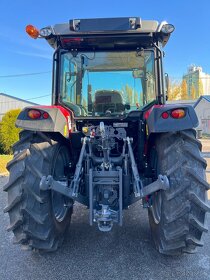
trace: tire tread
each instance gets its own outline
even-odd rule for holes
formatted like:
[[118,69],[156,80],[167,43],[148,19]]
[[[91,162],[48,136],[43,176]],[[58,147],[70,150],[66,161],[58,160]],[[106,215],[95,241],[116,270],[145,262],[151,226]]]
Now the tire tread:
[[178,255],[184,253],[194,253],[197,247],[203,246],[202,235],[208,231],[206,220],[206,213],[210,211],[210,206],[207,201],[207,190],[209,190],[209,185],[205,179],[206,162],[202,157],[200,151],[202,147],[201,143],[196,139],[194,130],[188,130],[175,133],[166,133],[159,137],[156,142],[156,147],[159,158],[159,165],[160,173],[168,176],[170,184],[170,189],[157,194],[162,196],[161,219],[158,225],[153,218],[152,211],[149,211],[149,217],[153,238],[157,249],[162,253],[168,255]]

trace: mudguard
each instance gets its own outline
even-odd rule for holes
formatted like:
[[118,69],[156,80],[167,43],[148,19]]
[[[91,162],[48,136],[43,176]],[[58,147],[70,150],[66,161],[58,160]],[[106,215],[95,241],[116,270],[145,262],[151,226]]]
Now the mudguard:
[[[144,113],[144,118],[146,121],[148,129],[148,133],[156,133],[167,132],[180,131],[197,127],[199,122],[197,116],[193,107],[189,105],[175,104],[173,105],[156,105],[152,106],[149,110]],[[170,114],[172,110],[176,110],[174,109],[184,109],[186,114],[184,118],[176,119],[172,118]],[[168,112],[169,116],[166,120],[161,116],[164,112]]]
[[[71,131],[71,122],[72,116],[71,118],[71,113],[64,108],[60,106],[34,106],[30,107],[27,107],[22,110],[17,118],[16,122],[16,126],[20,128],[22,128],[26,130],[38,131],[49,132],[57,132],[61,133],[64,137],[68,138]],[[27,112],[32,109],[39,110],[41,113],[41,117],[38,119],[30,119]],[[49,117],[45,119],[46,118],[42,117],[45,112],[49,113]]]

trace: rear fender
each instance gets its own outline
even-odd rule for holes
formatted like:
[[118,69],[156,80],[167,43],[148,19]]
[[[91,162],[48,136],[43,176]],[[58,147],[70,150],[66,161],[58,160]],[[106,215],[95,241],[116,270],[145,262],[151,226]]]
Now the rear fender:
[[[72,122],[71,124],[72,117],[72,113],[64,108],[60,106],[33,106],[31,107],[27,107],[22,110],[17,118],[16,123],[16,127],[22,128],[26,130],[38,131],[47,132],[58,132],[64,136],[66,138],[68,138],[72,128]],[[35,109],[40,111],[42,116],[38,119],[30,119],[27,112],[32,109]],[[43,116],[44,111],[45,113],[46,111],[49,115],[49,116],[46,120]]]
[[[176,105],[156,105],[152,106],[149,110],[144,113],[144,118],[146,121],[148,130],[148,134],[154,133],[171,132],[180,131],[197,127],[198,125],[198,119],[194,109],[192,106],[188,105],[174,104]],[[174,109],[184,109],[186,114],[184,118],[176,119],[172,118],[170,114]],[[166,120],[161,116],[164,112],[168,112],[169,116]]]

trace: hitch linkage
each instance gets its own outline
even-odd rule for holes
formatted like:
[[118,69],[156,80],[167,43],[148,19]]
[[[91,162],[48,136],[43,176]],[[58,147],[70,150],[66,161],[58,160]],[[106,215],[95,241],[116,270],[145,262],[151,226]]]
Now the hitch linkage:
[[[53,190],[58,192],[70,198],[75,199],[76,196],[74,191],[72,190],[71,186],[71,184],[69,188],[67,181],[55,181],[51,175],[48,176],[43,176],[40,183],[40,189],[43,190]],[[168,176],[159,175],[157,180],[148,185],[143,187],[144,188],[140,189],[140,194],[136,194],[139,198],[143,198],[157,191],[161,190],[165,190],[169,189],[169,181],[167,177]]]
[[89,139],[86,137],[82,138],[83,143],[78,162],[76,166],[76,168],[74,176],[71,182],[70,186],[68,186],[68,181],[55,181],[51,175],[47,176],[43,176],[40,183],[40,189],[43,190],[48,190],[50,189],[58,192],[68,197],[73,198],[77,197],[78,196],[79,186],[82,174],[82,163],[85,156],[86,150],[85,152],[86,146],[86,145]]
[[[83,169],[82,165],[84,158],[86,155],[86,146],[89,141],[89,137],[85,137],[81,140],[83,141],[82,147],[79,158],[76,168],[74,176],[69,187],[68,181],[55,181],[51,175],[47,176],[43,176],[40,183],[40,190],[48,190],[50,189],[58,192],[66,196],[74,199],[78,196],[79,190],[80,181],[82,176]],[[163,175],[159,175],[157,180],[146,186],[144,186],[140,178],[137,166],[135,160],[133,152],[132,145],[131,147],[132,139],[128,137],[123,141],[127,142],[128,148],[128,153],[131,163],[132,172],[134,180],[133,184],[134,186],[134,191],[135,197],[143,198],[159,190],[167,190],[169,187],[169,182],[167,176]],[[101,138],[106,138],[103,134],[104,130],[104,126],[102,124],[99,128],[103,131],[101,133],[103,137]]]

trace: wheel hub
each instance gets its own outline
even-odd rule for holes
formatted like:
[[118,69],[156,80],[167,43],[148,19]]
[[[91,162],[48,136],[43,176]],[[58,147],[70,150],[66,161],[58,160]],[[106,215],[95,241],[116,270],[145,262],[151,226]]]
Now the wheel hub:
[[162,199],[162,194],[160,190],[159,192],[157,192],[153,195],[152,199],[152,203],[151,210],[154,221],[157,224],[159,224],[161,219],[161,215]]
[[[61,194],[57,192],[52,190],[51,193],[52,208],[54,215],[55,219],[59,222],[62,222],[65,218],[71,203],[70,202],[68,198]],[[65,147],[60,147],[57,153],[54,158],[53,170],[52,174],[54,179],[60,181],[65,177],[65,169],[69,162],[68,157],[67,151],[66,151]]]

